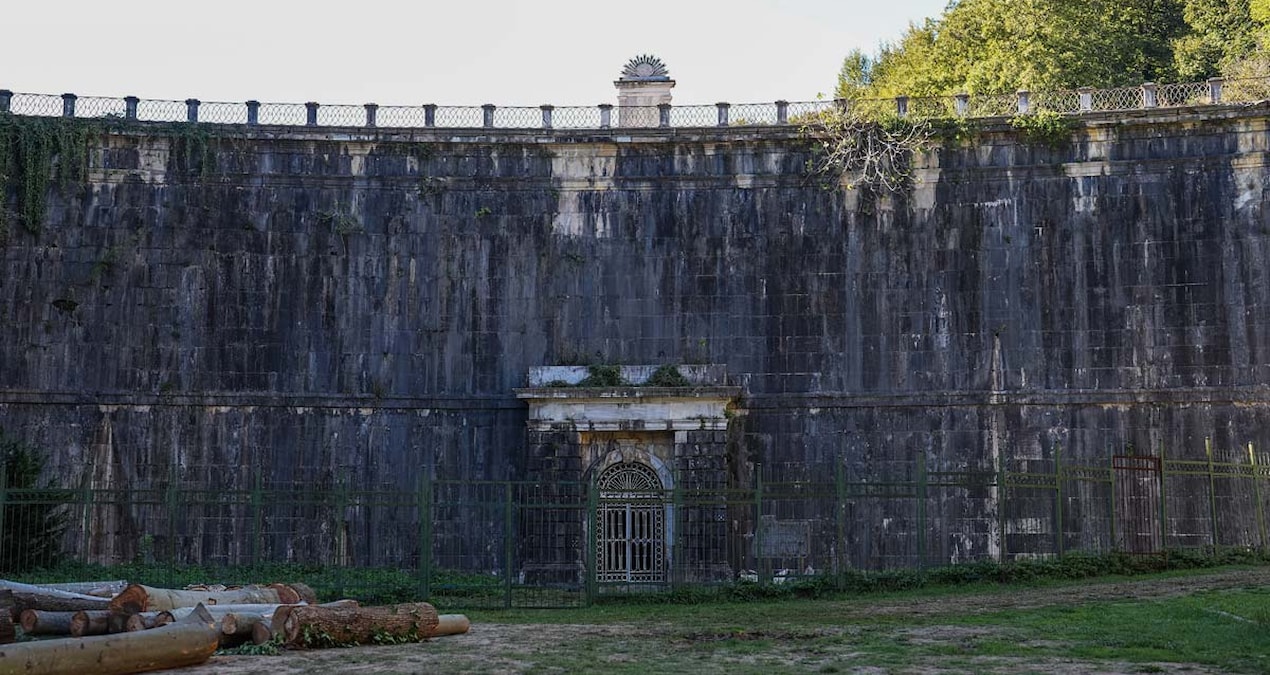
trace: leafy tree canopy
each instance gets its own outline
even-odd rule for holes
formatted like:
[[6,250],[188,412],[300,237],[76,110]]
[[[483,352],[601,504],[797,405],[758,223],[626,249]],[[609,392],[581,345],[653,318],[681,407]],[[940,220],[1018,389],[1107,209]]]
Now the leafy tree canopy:
[[913,24],[897,41],[882,44],[876,55],[853,50],[844,60],[836,92],[837,97],[935,96],[957,93],[1011,93],[1019,89],[1039,91],[1090,86],[1101,87],[1130,86],[1149,81],[1197,80],[1234,70],[1261,51],[1259,45],[1270,21],[1270,0],[953,0],[940,17]]

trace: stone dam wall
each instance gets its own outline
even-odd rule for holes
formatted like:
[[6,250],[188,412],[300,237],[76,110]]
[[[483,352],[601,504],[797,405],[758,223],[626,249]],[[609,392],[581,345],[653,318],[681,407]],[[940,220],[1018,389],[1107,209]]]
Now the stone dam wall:
[[[984,123],[972,141],[944,144],[918,158],[917,182],[900,195],[853,189],[807,174],[811,143],[790,128],[558,131],[312,129],[140,126],[112,131],[93,140],[86,182],[50,187],[46,219],[37,234],[15,226],[0,251],[0,427],[49,451],[49,472],[59,484],[141,490],[169,483],[237,490],[255,481],[413,490],[420,482],[524,479],[529,466],[525,404],[514,396],[532,367],[560,364],[718,364],[740,391],[726,432],[709,432],[725,454],[730,488],[747,489],[757,481],[883,483],[928,474],[1052,473],[1057,463],[1110,470],[1114,454],[1193,461],[1242,462],[1270,462],[1270,274],[1267,107],[1255,106],[1082,117],[1069,142],[1056,148],[1030,143],[1004,121]],[[1001,512],[996,487],[930,491],[921,507],[902,500],[774,507],[776,519],[845,523],[836,555],[858,568],[911,563],[920,537],[929,561],[1054,553],[1052,493],[1020,489]],[[1265,545],[1256,481],[1171,477],[1163,546]],[[1058,546],[1110,549],[1108,483],[1073,484]],[[103,526],[162,533],[164,514],[122,506]],[[499,523],[455,518],[435,535],[486,537]],[[229,560],[239,551],[228,534],[181,544]],[[406,558],[413,543],[383,541],[366,560]],[[134,543],[108,545],[107,558],[137,556]],[[367,526],[387,532],[411,516],[397,514]],[[474,560],[502,552],[454,545]],[[292,540],[287,555],[300,559],[310,550]],[[1231,526],[1213,532],[1212,508]],[[312,556],[335,556],[329,545],[314,544]],[[929,532],[914,533],[919,507]]]

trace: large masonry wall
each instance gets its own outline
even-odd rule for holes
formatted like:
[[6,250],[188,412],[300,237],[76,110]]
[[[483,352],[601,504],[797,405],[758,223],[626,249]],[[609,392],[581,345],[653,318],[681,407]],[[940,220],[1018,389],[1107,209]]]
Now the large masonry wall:
[[[1059,150],[1027,143],[1006,125],[985,125],[973,144],[939,148],[919,159],[918,180],[910,194],[880,195],[806,175],[810,144],[789,129],[421,132],[213,128],[205,134],[144,126],[104,136],[91,151],[88,185],[52,186],[47,220],[37,235],[15,227],[0,252],[0,426],[51,451],[53,471],[65,484],[150,484],[172,476],[213,486],[241,485],[259,471],[273,481],[347,479],[361,486],[414,486],[423,472],[436,479],[515,479],[527,468],[526,409],[513,395],[531,367],[547,364],[722,363],[742,393],[729,439],[733,481],[820,479],[840,471],[850,481],[912,478],[917,456],[929,472],[1044,469],[1060,448],[1064,461],[1106,467],[1112,454],[1140,453],[1203,460],[1207,436],[1221,458],[1270,447],[1270,249],[1267,245],[1267,114],[1265,108],[1213,109],[1085,119]],[[999,553],[995,490],[929,494],[927,512],[946,515],[927,536],[930,557],[957,560]],[[850,504],[852,557],[892,563],[912,554],[912,504]],[[1025,525],[1050,506],[1018,499],[1004,545],[1010,552],[1049,551],[1054,539]],[[1194,509],[1171,495],[1178,545],[1204,543],[1208,496],[1196,494]],[[1094,514],[1070,514],[1066,546],[1106,546]],[[1246,500],[1217,496],[1220,508],[1244,509]]]

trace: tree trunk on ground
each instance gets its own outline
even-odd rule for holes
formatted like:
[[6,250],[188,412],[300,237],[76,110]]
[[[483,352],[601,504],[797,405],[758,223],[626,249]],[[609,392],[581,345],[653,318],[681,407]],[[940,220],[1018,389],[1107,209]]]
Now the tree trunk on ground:
[[111,602],[109,599],[4,580],[0,580],[0,588],[12,591],[15,609],[20,614],[21,610],[32,609],[50,611],[104,610],[109,608]]
[[122,632],[126,616],[118,622],[120,631],[110,631],[112,611],[106,610],[92,610],[86,611],[82,610],[73,614],[70,623],[70,636],[77,637],[103,635],[113,632]]
[[438,616],[438,622],[436,627],[428,637],[462,634],[467,633],[470,627],[470,621],[465,615],[457,614],[447,614]]
[[358,608],[337,608],[314,606],[291,606],[280,626],[278,619],[280,612],[275,612],[273,623],[274,633],[284,635],[283,641],[287,646],[304,647],[320,647],[379,643],[385,638],[416,640],[430,637],[438,624],[438,616],[434,607],[427,603],[406,603],[391,606]]
[[164,613],[158,612],[143,612],[129,615],[125,625],[125,631],[132,632],[152,629],[166,624],[159,624],[158,619]]
[[251,641],[257,645],[262,645],[271,640],[273,636],[272,628],[267,623],[262,621],[252,625],[251,632]]
[[[302,583],[292,583],[287,585],[299,595],[299,600],[310,605],[318,605],[318,599],[314,590],[306,584]],[[342,600],[334,602],[344,602]]]
[[[248,636],[253,634],[253,627],[257,624],[262,623],[269,626],[275,613],[283,607],[290,607],[295,605],[262,606],[258,609],[248,605],[224,606],[228,610],[221,618],[221,629],[223,634],[230,635]],[[346,599],[323,604],[317,606],[331,608],[354,608],[360,606],[356,600]]]
[[283,592],[275,588],[250,586],[239,589],[220,591],[194,591],[154,588],[132,583],[109,602],[110,609],[131,613],[171,610],[202,604],[209,608],[216,606],[235,604],[283,604],[284,597],[299,601],[299,592],[286,586]]
[[13,642],[16,638],[16,633],[14,625],[15,602],[12,591],[8,589],[0,589],[0,644],[5,644]]
[[44,635],[70,635],[72,618],[77,612],[57,612],[27,609],[22,612],[20,618],[20,624],[25,635],[31,636]]
[[[277,609],[273,614],[269,623],[269,636],[270,640],[274,635],[285,635],[284,627],[286,620],[290,613],[291,606],[284,606]],[[257,638],[258,634],[253,631],[253,639]],[[257,644],[262,644],[258,641]]]
[[34,641],[0,647],[0,675],[51,675],[69,673],[100,675],[124,675],[141,672],[184,667],[203,663],[214,653],[218,644],[218,635],[211,616],[205,612],[195,612],[182,621],[156,630],[75,639]]
[[128,586],[128,582],[124,580],[109,580],[107,581],[77,582],[63,583],[35,584],[35,586],[48,589],[81,594],[99,597],[110,598],[122,591]]

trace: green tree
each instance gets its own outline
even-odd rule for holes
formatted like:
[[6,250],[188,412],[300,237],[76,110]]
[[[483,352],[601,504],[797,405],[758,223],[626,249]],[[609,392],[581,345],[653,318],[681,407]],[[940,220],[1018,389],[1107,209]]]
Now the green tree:
[[44,461],[42,454],[27,443],[8,435],[0,427],[0,472],[5,490],[3,505],[3,534],[0,538],[0,573],[13,574],[56,563],[61,552],[60,539],[66,525],[66,518],[63,506],[49,486],[40,482]]
[[1254,22],[1262,26],[1270,22],[1270,0],[1250,0],[1250,15]]
[[842,99],[855,99],[867,94],[870,88],[873,59],[859,49],[853,49],[845,58],[839,73],[838,82],[835,92],[835,98]]
[[[1189,31],[1173,41],[1173,47],[1177,71],[1184,80],[1198,80],[1217,75],[1226,67],[1253,54],[1257,49],[1259,23],[1254,20],[1251,0],[1183,0],[1183,12]],[[1265,16],[1268,4],[1262,1],[1256,3],[1258,16]]]
[[[946,95],[962,91],[973,93],[1009,93],[1021,88],[1035,90],[1067,89],[1083,86],[1116,86],[1171,79],[1175,76],[1172,42],[1189,31],[1183,12],[1183,0],[961,0],[950,5],[939,18],[912,25],[897,42],[884,44],[870,62],[864,82],[873,96]],[[844,64],[839,89],[862,83],[850,79],[862,57],[853,53]]]

